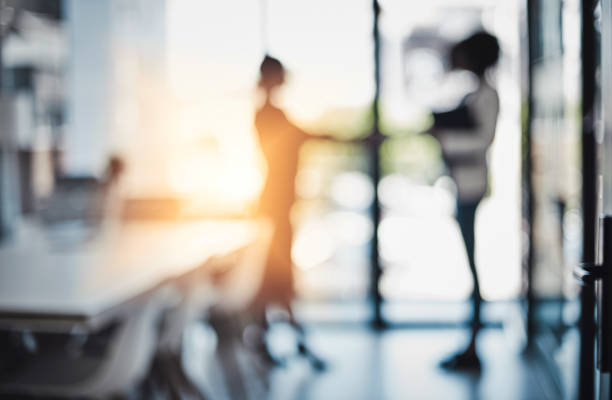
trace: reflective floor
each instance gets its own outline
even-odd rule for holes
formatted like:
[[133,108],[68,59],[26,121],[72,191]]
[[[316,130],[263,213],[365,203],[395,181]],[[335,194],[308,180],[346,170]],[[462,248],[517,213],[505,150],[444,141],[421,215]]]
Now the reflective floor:
[[[574,399],[578,336],[575,328],[570,327],[551,342],[555,336],[538,335],[532,352],[524,352],[524,336],[517,304],[489,306],[486,313],[485,325],[478,342],[483,368],[481,373],[449,372],[439,368],[439,362],[466,344],[469,332],[465,322],[405,324],[396,324],[383,331],[372,330],[363,320],[338,322],[337,318],[326,322],[320,312],[303,306],[298,314],[305,325],[307,344],[314,353],[326,361],[327,369],[316,372],[306,359],[298,356],[296,331],[284,322],[273,322],[268,337],[268,344],[273,356],[285,365],[273,367],[263,361],[249,344],[251,319],[244,315],[235,315],[190,323],[184,332],[181,350],[175,353],[158,352],[140,384],[128,390],[118,398],[129,400],[154,399],[282,400],[439,399]],[[85,357],[69,356],[69,366],[61,352],[73,339],[52,336],[38,339],[55,351],[43,351],[37,356],[22,357],[21,366],[7,369],[22,372],[12,378],[22,382],[65,379],[67,365],[79,372],[87,370],[104,352],[103,339],[113,333],[109,331],[107,336],[100,334],[83,349]],[[562,370],[554,375],[542,354],[551,359]],[[443,315],[431,311],[442,306],[430,306],[426,315]],[[4,399],[26,398],[13,395],[0,396]]]
[[[207,368],[209,380],[205,381],[195,376],[195,381],[214,398],[276,399],[281,400],[334,399],[492,399],[557,399],[563,397],[544,367],[532,357],[522,354],[511,334],[505,329],[486,329],[482,332],[480,353],[483,364],[483,373],[450,373],[438,368],[439,361],[465,343],[468,331],[461,329],[394,329],[383,332],[373,331],[366,326],[343,327],[316,326],[307,328],[309,342],[313,349],[328,362],[328,370],[316,373],[304,359],[291,358],[285,367],[271,369],[266,371],[254,368],[245,349],[234,348],[234,360],[230,371],[222,372],[218,364],[210,363]],[[280,356],[293,354],[293,334],[287,327],[277,326],[270,337],[275,354]],[[193,350],[199,346],[203,350],[203,337],[208,336],[203,329],[187,338],[192,350],[187,349],[186,364],[196,366],[201,363]]]

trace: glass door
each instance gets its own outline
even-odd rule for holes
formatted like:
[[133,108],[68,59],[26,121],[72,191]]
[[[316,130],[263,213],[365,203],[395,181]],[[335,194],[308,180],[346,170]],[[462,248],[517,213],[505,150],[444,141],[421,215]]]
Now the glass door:
[[596,315],[595,320],[596,366],[594,398],[599,399],[610,399],[612,395],[610,388],[612,365],[611,337],[612,333],[612,293],[609,274],[612,269],[612,214],[612,116],[610,109],[612,101],[612,48],[612,3],[608,0],[593,3],[594,37],[595,53],[599,55],[595,60],[596,64],[595,75],[596,92],[594,113],[597,124],[594,133],[594,141],[596,160],[596,169],[597,179],[595,183],[595,191],[596,195],[594,207],[599,216],[599,222],[595,232],[596,244],[596,266],[601,268],[601,275],[595,286],[595,297]]
[[611,399],[610,383],[612,355],[610,340],[612,335],[612,291],[610,285],[610,273],[612,265],[612,117],[610,110],[612,103],[612,48],[612,5],[609,0],[583,2],[582,16],[583,94],[583,164],[585,168],[583,176],[584,244],[583,264],[575,270],[582,283],[582,296],[580,382],[579,399]]
[[525,248],[524,259],[527,305],[526,314],[527,348],[547,365],[546,371],[556,383],[561,398],[572,398],[576,390],[576,373],[568,373],[576,362],[577,332],[574,328],[577,317],[578,284],[572,276],[572,268],[580,259],[582,217],[581,208],[581,168],[580,139],[580,80],[579,1],[532,0],[527,2],[528,54],[528,83],[525,102],[528,118],[524,127],[523,171],[524,203],[523,223]]

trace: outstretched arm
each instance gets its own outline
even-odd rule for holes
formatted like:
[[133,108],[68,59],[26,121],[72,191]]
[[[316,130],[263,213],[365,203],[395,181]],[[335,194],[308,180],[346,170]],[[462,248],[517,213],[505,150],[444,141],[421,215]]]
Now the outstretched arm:
[[315,134],[303,131],[300,131],[299,135],[301,135],[302,140],[305,141],[310,139],[321,140],[326,141],[326,142],[362,144],[368,146],[373,146],[380,145],[384,140],[386,137],[379,133],[370,135],[362,138],[350,138],[346,139],[340,138],[327,134]]

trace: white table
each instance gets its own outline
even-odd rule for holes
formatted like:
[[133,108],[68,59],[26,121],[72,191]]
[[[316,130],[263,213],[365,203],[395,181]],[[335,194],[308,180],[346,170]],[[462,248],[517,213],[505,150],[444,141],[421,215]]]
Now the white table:
[[[155,333],[155,322],[168,303],[167,295],[168,288],[185,288],[185,281],[192,291],[199,278],[198,273],[206,269],[207,260],[257,245],[263,237],[269,236],[270,225],[262,221],[242,220],[204,220],[196,221],[105,223],[102,228],[86,240],[66,240],[70,229],[52,231],[32,222],[25,222],[13,240],[0,244],[0,327],[32,331],[55,332],[93,331],[111,321],[121,321],[121,330],[117,334],[106,357],[87,379],[79,379],[70,384],[57,384],[47,381],[35,384],[17,381],[0,384],[0,390],[71,396],[114,393],[142,378],[151,360],[159,339]],[[70,368],[71,361],[66,359],[66,369]]]
[[255,240],[261,227],[261,223],[244,220],[222,221],[207,220],[203,221],[106,223],[91,239],[67,245],[57,237],[65,232],[52,232],[32,223],[25,223],[12,241],[0,245],[0,323],[24,323],[45,325],[47,320],[53,325],[68,323],[97,325],[124,306],[153,290],[165,282],[179,278],[203,265],[212,257],[237,250]]

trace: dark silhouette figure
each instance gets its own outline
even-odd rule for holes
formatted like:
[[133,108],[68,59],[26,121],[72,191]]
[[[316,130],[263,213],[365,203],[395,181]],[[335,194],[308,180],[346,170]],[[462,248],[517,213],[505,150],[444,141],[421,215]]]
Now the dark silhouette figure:
[[475,91],[467,95],[456,109],[442,113],[434,113],[434,124],[430,133],[437,138],[440,143],[444,160],[451,175],[457,185],[457,202],[456,217],[464,241],[474,286],[472,295],[473,315],[471,338],[466,349],[442,362],[442,367],[450,369],[469,369],[480,370],[480,363],[476,350],[476,341],[481,325],[481,317],[480,313],[482,301],[474,254],[475,244],[474,224],[477,208],[488,189],[487,151],[493,141],[499,109],[498,93],[486,78],[486,72],[497,63],[500,51],[497,39],[490,34],[480,31],[455,44],[450,51],[450,62],[453,69],[462,69],[472,72],[478,80],[478,86]]
[[103,185],[110,185],[117,184],[119,180],[125,171],[126,166],[124,160],[120,156],[116,155],[112,155],[109,159],[105,170],[104,175],[102,182]]
[[[269,251],[261,289],[255,301],[254,306],[263,327],[267,329],[265,314],[266,307],[273,304],[283,307],[289,314],[289,321],[298,333],[298,353],[310,359],[314,367],[319,369],[324,367],[323,362],[313,355],[305,345],[303,328],[295,321],[291,308],[291,303],[295,295],[292,269],[291,250],[293,234],[290,219],[290,212],[295,200],[295,192],[294,185],[298,167],[298,159],[300,147],[310,136],[287,119],[283,111],[273,104],[275,92],[284,84],[285,71],[281,61],[266,55],[260,67],[260,76],[259,87],[264,92],[265,98],[263,105],[256,111],[255,124],[261,148],[267,164],[267,178],[259,201],[258,214],[272,221],[274,226],[274,232]],[[265,346],[265,342],[261,340],[261,351],[271,362],[278,363],[279,361],[273,359]]]

